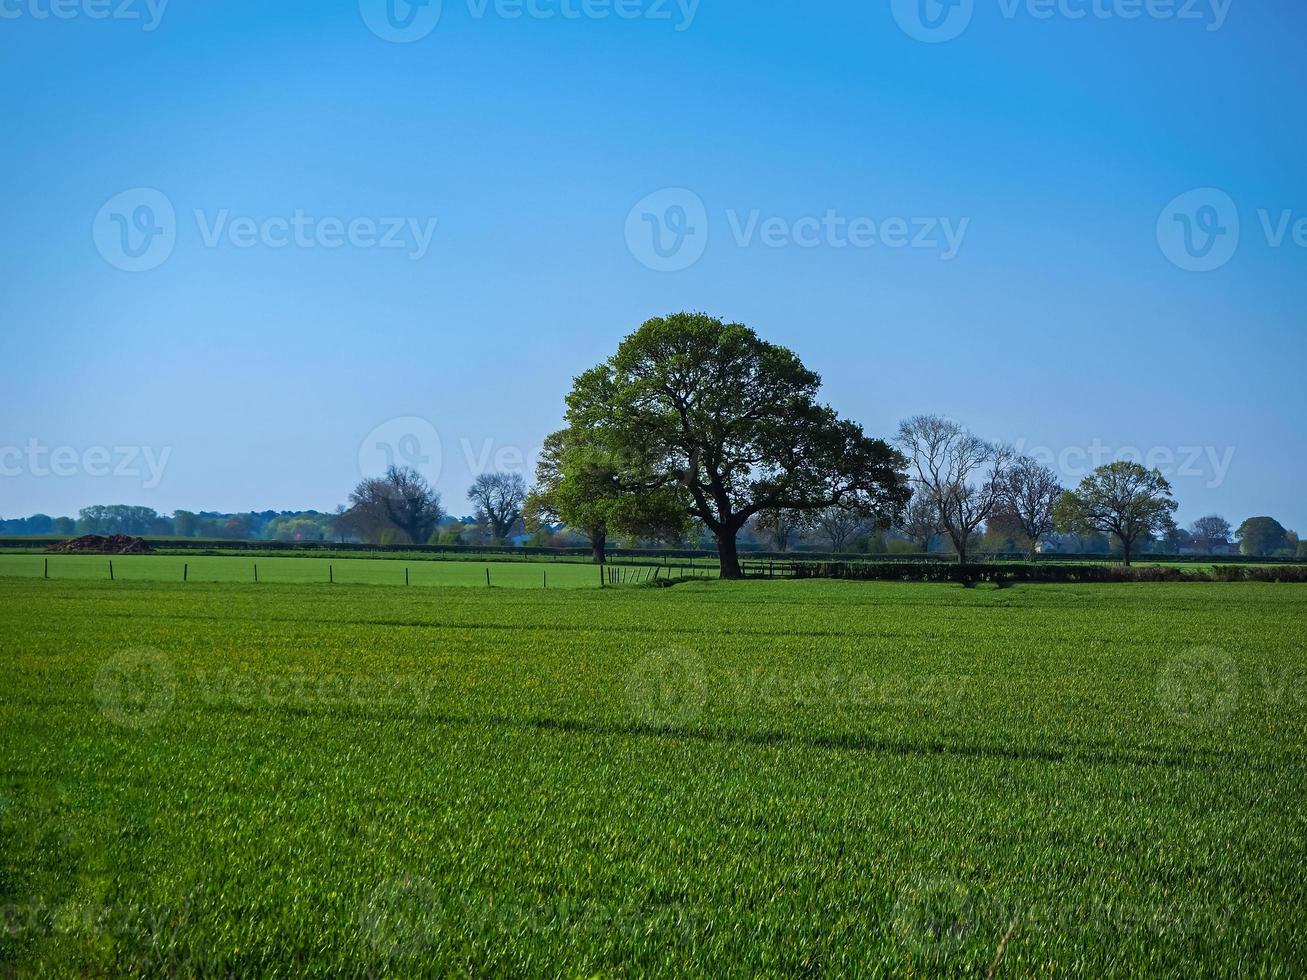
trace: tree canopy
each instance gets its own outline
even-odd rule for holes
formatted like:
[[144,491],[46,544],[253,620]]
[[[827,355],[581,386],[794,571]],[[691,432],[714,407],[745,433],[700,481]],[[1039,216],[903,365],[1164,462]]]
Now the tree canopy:
[[897,443],[910,461],[915,492],[927,499],[934,510],[939,528],[949,536],[960,563],[966,563],[972,537],[1003,499],[1013,452],[1006,447],[984,441],[954,420],[923,414],[900,423]]
[[717,541],[722,578],[741,577],[736,535],[754,515],[767,510],[811,511],[835,505],[883,522],[895,516],[909,497],[901,456],[884,441],[872,438],[816,399],[821,379],[786,348],[763,341],[748,327],[697,313],[680,313],[650,320],[622,342],[613,358],[578,377],[568,398],[568,425],[587,432],[612,466],[618,495],[670,493],[688,517],[703,523]]
[[439,495],[415,469],[390,466],[383,477],[363,479],[349,496],[350,506],[338,519],[340,524],[364,540],[383,543],[394,536],[400,536],[413,544],[425,544],[436,529],[443,515]]
[[618,465],[586,429],[565,428],[546,437],[537,465],[536,483],[527,498],[524,508],[528,530],[537,530],[548,522],[563,522],[590,540],[595,563],[603,563],[610,528],[640,537],[676,537],[685,531],[689,523],[688,515],[676,491],[670,488],[655,489],[641,494],[622,493],[618,478]]
[[1136,541],[1141,537],[1167,531],[1175,525],[1172,516],[1177,508],[1168,482],[1157,469],[1149,470],[1135,462],[1117,461],[1099,467],[1081,481],[1076,489],[1063,494],[1055,507],[1055,522],[1059,530],[1080,534],[1091,531],[1115,535],[1122,544],[1124,564],[1129,565]]
[[1277,521],[1269,517],[1262,516],[1246,519],[1235,533],[1240,543],[1240,550],[1245,555],[1256,557],[1267,557],[1289,547],[1289,532]]
[[476,507],[476,519],[488,527],[494,540],[501,541],[507,538],[516,522],[523,517],[522,510],[527,494],[525,481],[519,473],[497,472],[478,475],[467,492],[468,499]]

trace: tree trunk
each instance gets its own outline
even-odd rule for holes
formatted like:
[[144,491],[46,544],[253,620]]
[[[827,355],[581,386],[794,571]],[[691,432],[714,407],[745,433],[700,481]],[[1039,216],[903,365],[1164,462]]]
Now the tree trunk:
[[739,560],[736,532],[729,530],[723,529],[717,536],[721,579],[743,579],[743,574]]
[[593,563],[602,565],[606,563],[606,533],[600,532],[591,536]]
[[1126,568],[1131,566],[1131,551],[1132,541],[1122,537],[1121,539],[1123,547],[1123,564]]

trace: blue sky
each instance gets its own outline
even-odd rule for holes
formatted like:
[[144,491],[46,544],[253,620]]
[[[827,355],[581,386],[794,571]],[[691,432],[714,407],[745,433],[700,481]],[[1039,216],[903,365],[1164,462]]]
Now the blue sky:
[[[1307,88],[1307,7],[1287,0],[971,0],[951,9],[913,0],[809,5],[735,0],[445,0],[439,11],[354,2],[53,0],[0,0],[0,179],[5,189],[0,515],[63,514],[96,502],[214,510],[333,508],[384,451],[420,460],[456,514],[474,472],[499,465],[523,467],[560,418],[571,377],[609,355],[622,337],[652,315],[691,308],[747,323],[822,373],[829,402],[879,435],[910,414],[936,411],[1053,461],[1070,481],[1115,453],[1138,454],[1171,474],[1184,522],[1214,510],[1237,522],[1263,512],[1307,533],[1304,376],[1307,319],[1307,143],[1300,106]],[[379,37],[411,13],[421,38]]]

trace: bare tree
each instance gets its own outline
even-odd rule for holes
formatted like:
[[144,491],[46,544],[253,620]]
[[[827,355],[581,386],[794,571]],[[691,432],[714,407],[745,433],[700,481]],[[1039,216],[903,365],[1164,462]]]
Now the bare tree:
[[336,518],[338,526],[350,530],[365,540],[380,541],[387,531],[400,532],[413,544],[425,544],[443,517],[439,494],[433,490],[422,475],[413,469],[390,466],[383,477],[363,479],[349,496],[350,507]]
[[1027,542],[1029,559],[1034,561],[1040,541],[1054,531],[1053,509],[1064,491],[1055,472],[1028,456],[1020,456],[1007,469],[1002,485],[1002,502],[1013,520],[1019,527]]
[[1192,533],[1196,543],[1208,553],[1212,553],[1216,547],[1229,545],[1233,528],[1228,521],[1218,515],[1208,515],[1195,521],[1192,526]]
[[914,493],[905,511],[899,528],[911,542],[919,547],[923,554],[928,552],[932,538],[940,531],[938,507],[929,491],[919,486]]
[[505,540],[515,524],[522,516],[522,508],[527,495],[527,489],[523,476],[515,473],[500,472],[479,475],[468,490],[467,499],[475,505],[477,519],[489,526],[494,540]]
[[755,519],[754,524],[756,532],[769,536],[776,550],[783,553],[787,551],[793,538],[812,525],[810,515],[797,511],[781,509],[772,509],[760,512]]
[[867,530],[870,524],[866,517],[841,507],[827,507],[815,514],[814,526],[819,535],[825,538],[830,544],[832,553],[844,553],[849,542]]
[[965,563],[971,538],[1002,497],[1007,469],[1014,454],[1011,449],[984,441],[954,421],[935,416],[917,416],[901,423],[896,443],[909,460],[911,477],[917,489],[927,494],[935,505],[941,530],[948,534],[961,563]]

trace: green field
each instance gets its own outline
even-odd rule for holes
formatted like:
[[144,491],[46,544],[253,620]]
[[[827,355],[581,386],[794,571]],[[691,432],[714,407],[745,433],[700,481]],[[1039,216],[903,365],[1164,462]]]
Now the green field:
[[61,975],[905,975],[1301,975],[1307,968],[1307,588],[1260,584],[962,587],[818,582],[688,582],[669,589],[488,589],[137,581],[126,558],[120,580],[0,578],[0,857],[0,973]]
[[[160,582],[181,583],[185,571],[189,583],[253,583],[256,564],[260,584],[334,583],[345,585],[405,585],[406,579],[412,587],[486,587],[488,570],[493,588],[600,588],[601,569],[587,562],[511,561],[470,562],[351,558],[189,556],[15,555],[0,555],[0,577],[41,577],[48,573],[52,580],[108,581],[111,561],[115,581]],[[713,571],[706,562],[670,561],[659,575],[664,579],[670,573],[705,576]],[[615,563],[613,567],[626,570],[628,577],[653,575],[653,562],[642,565]]]

